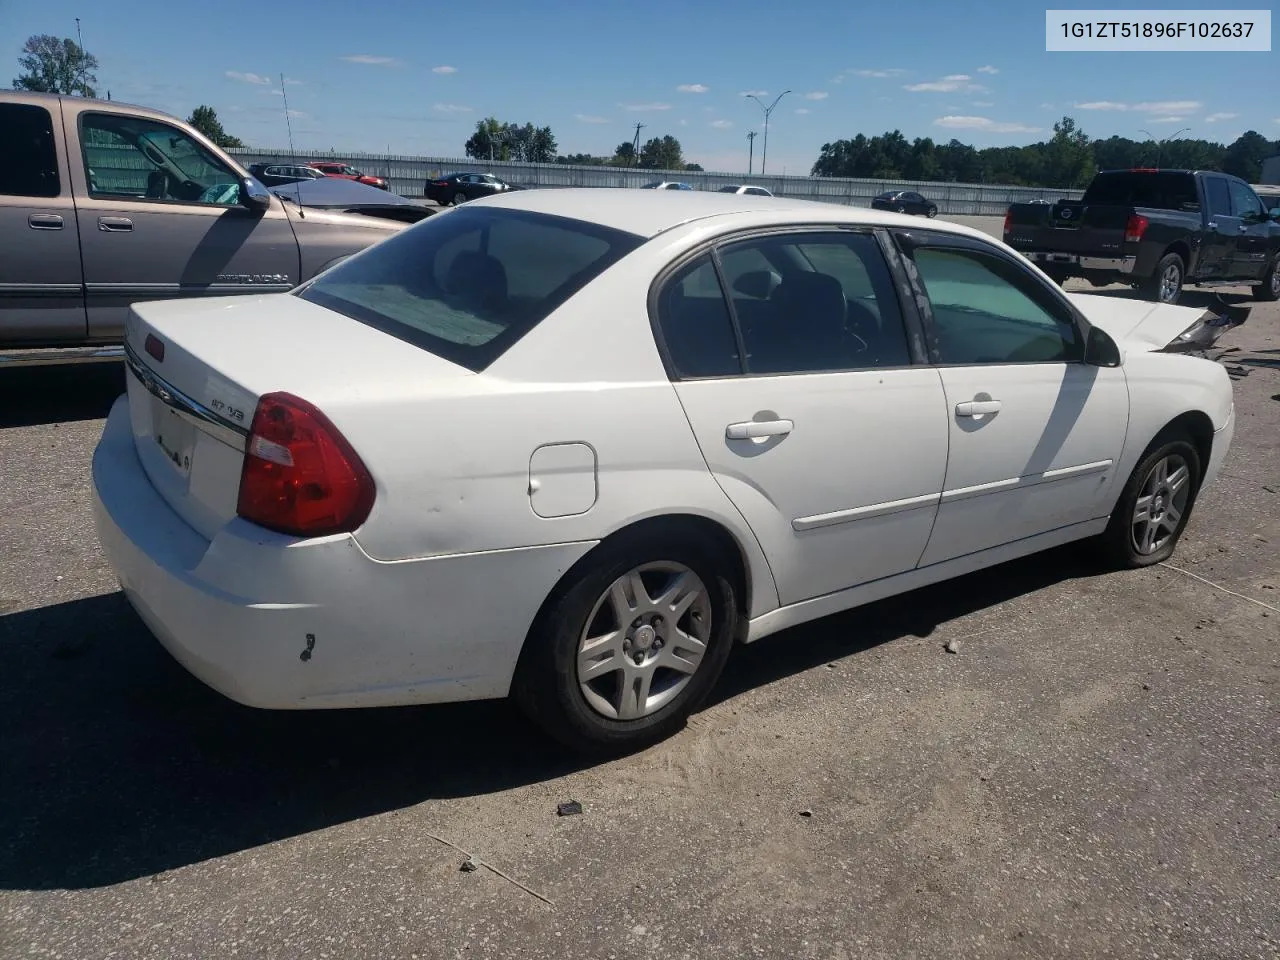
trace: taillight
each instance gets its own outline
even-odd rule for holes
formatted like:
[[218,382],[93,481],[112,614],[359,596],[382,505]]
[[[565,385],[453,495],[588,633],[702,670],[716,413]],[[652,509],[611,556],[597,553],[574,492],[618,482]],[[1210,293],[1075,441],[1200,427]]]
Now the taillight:
[[1011,232],[1012,226],[1012,211],[1010,210],[1006,212],[1003,225],[1003,233],[1007,234]]
[[265,528],[292,535],[313,537],[353,531],[363,523],[372,509],[375,493],[373,480],[353,448],[325,415],[306,401],[287,393],[274,393],[261,397],[253,418],[243,463],[237,506],[238,515]]
[[144,343],[144,347],[147,353],[158,362],[163,362],[165,354],[165,344],[153,334],[148,334]]
[[1140,241],[1149,225],[1149,221],[1146,217],[1136,214],[1131,214],[1127,222],[1125,230],[1125,242],[1135,243]]

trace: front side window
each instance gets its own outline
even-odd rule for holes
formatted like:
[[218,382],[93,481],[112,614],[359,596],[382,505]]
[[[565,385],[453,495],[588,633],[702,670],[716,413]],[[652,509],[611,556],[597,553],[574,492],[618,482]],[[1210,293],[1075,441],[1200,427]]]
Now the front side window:
[[911,254],[931,305],[941,363],[963,365],[1062,362],[1076,362],[1083,359],[1084,339],[1069,312],[1015,265],[997,256],[960,248],[919,246]]
[[240,203],[239,177],[217,157],[181,130],[156,121],[125,115],[86,113],[81,118],[82,151],[91,195],[95,197],[126,197],[130,199],[229,207]]
[[0,195],[40,198],[56,198],[61,190],[52,117],[47,109],[35,105],[0,103],[0,130],[5,131],[0,138]]
[[474,371],[481,371],[583,286],[644,242],[638,235],[570,219],[521,211],[467,207],[422,221],[337,266],[298,290],[296,295],[381,330]]
[[1233,212],[1236,217],[1257,217],[1262,215],[1264,211],[1262,204],[1252,190],[1242,182],[1234,180],[1228,180]]

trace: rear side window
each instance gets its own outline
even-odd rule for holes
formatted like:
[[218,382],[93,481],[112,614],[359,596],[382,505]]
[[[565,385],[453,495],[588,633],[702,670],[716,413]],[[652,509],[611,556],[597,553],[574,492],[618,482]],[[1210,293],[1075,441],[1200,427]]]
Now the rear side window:
[[1183,204],[1198,205],[1198,199],[1194,178],[1191,174],[1172,172],[1148,173],[1122,171],[1098,174],[1085,191],[1081,202],[1088,204],[1134,206],[1170,210],[1183,209]]
[[1205,177],[1206,192],[1210,214],[1231,215],[1230,195],[1228,190],[1227,183],[1223,178],[1214,176]]
[[0,130],[5,131],[0,138],[0,195],[40,198],[57,197],[61,191],[52,118],[48,110],[39,106],[23,104],[0,104]]
[[488,366],[578,290],[645,241],[641,236],[576,220],[507,209],[462,208],[426,220],[377,244],[365,253],[349,259],[298,291],[297,296],[369,325],[477,372]]

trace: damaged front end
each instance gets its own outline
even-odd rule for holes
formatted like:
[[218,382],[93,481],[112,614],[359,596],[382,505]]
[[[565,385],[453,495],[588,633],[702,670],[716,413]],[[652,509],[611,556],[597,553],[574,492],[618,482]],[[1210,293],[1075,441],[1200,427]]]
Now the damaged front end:
[[1251,310],[1250,306],[1231,305],[1217,299],[1193,324],[1156,352],[1175,353],[1194,353],[1201,354],[1210,349],[1227,332],[1245,323]]

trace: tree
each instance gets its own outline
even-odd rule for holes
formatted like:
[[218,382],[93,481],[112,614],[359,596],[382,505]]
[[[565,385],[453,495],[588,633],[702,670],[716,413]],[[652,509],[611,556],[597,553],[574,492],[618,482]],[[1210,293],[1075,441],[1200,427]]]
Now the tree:
[[202,105],[196,108],[188,119],[189,123],[216,145],[223,148],[237,148],[244,147],[244,143],[237,138],[226,133],[213,107]]
[[630,140],[619,144],[615,149],[614,157],[612,162],[616,165],[630,167],[635,165],[636,161],[636,153],[634,145]]
[[1071,188],[1086,185],[1092,178],[1096,170],[1090,139],[1082,130],[1077,129],[1075,122],[1071,117],[1064,116],[1061,121],[1054,124],[1054,136],[1045,146],[1043,152],[1044,171],[1041,178],[1050,186]]
[[531,122],[520,125],[509,122],[501,122],[492,116],[477,122],[476,130],[463,146],[467,156],[475,158],[536,163],[548,163],[556,161],[557,139],[549,127],[535,127]]
[[640,166],[651,169],[670,170],[678,170],[683,169],[682,149],[679,141],[669,134],[660,138],[655,137],[646,142],[640,152]]
[[1221,167],[1223,172],[1239,177],[1250,183],[1256,183],[1260,179],[1263,160],[1276,151],[1264,136],[1250,129],[1226,148]]
[[97,59],[70,39],[61,39],[52,35],[33,35],[25,42],[19,64],[24,72],[13,81],[14,89],[68,95],[78,95],[90,98],[97,96],[93,85],[97,78],[93,71],[99,67]]

